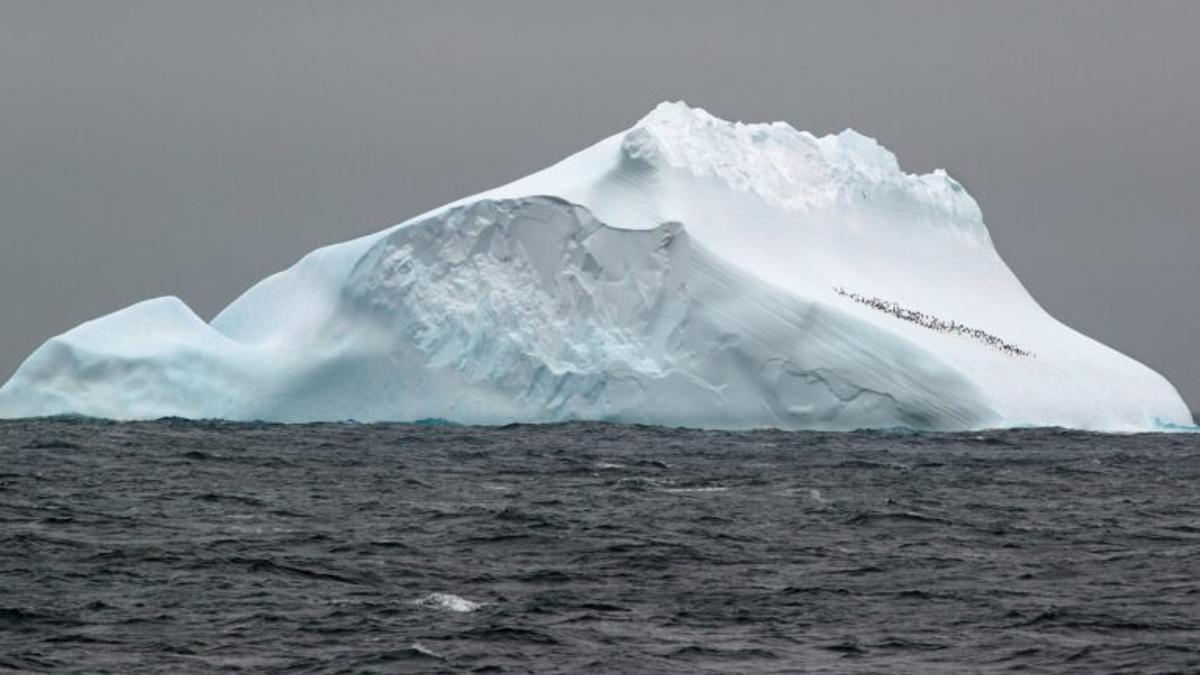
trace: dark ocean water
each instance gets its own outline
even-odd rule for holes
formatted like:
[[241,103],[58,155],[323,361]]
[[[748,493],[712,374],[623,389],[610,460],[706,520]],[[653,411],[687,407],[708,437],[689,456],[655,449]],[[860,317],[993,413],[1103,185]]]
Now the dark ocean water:
[[1079,672],[1200,672],[1200,434],[1108,436],[1046,429],[966,434],[712,432],[591,424],[481,428],[396,425],[261,425],[31,421],[0,424],[0,671],[356,673],[363,672]]

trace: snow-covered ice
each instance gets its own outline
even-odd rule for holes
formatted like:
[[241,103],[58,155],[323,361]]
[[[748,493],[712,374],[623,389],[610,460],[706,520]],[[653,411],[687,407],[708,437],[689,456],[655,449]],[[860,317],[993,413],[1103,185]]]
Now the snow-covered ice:
[[819,138],[784,124],[733,124],[681,103],[663,103],[636,125],[529,177],[429,212],[376,234],[314,251],[289,269],[262,280],[207,324],[176,298],[149,300],[80,326],[42,345],[0,391],[0,417],[77,414],[125,420],[171,416],[275,421],[440,419],[466,423],[542,422],[587,419],[708,427],[971,429],[997,426],[1048,425],[1104,430],[1139,430],[1193,422],[1176,389],[1156,372],[1058,322],[1038,305],[996,253],[975,200],[945,171],[907,175],[887,149],[853,130]]

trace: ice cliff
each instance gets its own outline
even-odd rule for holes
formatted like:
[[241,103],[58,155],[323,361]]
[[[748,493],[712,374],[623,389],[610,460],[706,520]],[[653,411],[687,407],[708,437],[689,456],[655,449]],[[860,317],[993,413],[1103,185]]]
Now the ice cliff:
[[43,344],[0,391],[0,417],[76,414],[124,420],[172,416],[274,421],[439,419],[482,424],[590,419],[710,427],[967,429],[1025,424],[1126,431],[1192,422],[1175,388],[1147,367],[1059,323],[1039,307],[995,252],[977,204],[959,184],[941,170],[923,175],[904,174],[891,152],[854,130],[819,138],[784,124],[733,124],[681,103],[663,103],[636,125],[530,177],[438,209],[373,235],[314,251],[291,268],[261,281],[207,324],[176,298],[149,300],[80,326]]

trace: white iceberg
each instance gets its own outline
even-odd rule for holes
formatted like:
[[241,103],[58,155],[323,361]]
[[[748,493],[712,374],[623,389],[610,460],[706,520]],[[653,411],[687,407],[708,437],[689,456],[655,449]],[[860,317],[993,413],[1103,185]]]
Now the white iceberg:
[[1029,425],[1124,431],[1192,424],[1190,413],[1172,385],[1154,371],[1058,322],[1038,305],[996,253],[976,202],[945,171],[906,175],[888,150],[853,130],[819,138],[784,124],[733,124],[681,103],[663,103],[636,125],[530,177],[440,208],[368,237],[315,250],[290,269],[262,280],[207,324],[176,298],[149,300],[80,326],[42,345],[0,391],[0,418],[73,414],[127,420],[170,416],[295,422],[328,420],[409,421],[431,418],[481,424],[585,419],[720,428],[849,429],[898,426],[942,430]]

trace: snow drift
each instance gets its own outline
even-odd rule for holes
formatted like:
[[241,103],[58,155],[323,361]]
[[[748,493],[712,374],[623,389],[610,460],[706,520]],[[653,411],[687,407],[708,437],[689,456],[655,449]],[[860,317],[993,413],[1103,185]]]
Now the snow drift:
[[710,427],[963,429],[1026,424],[1127,431],[1192,421],[1175,388],[1150,369],[1062,325],[1040,308],[996,254],[976,202],[947,173],[905,174],[889,151],[854,131],[818,138],[784,124],[732,124],[678,102],[660,105],[637,125],[530,177],[452,204],[368,237],[314,251],[290,269],[261,281],[207,324],[174,297],[146,301],[54,337],[34,353],[0,391],[0,417],[76,414],[119,419],[171,416],[275,421],[440,419],[486,424],[589,419]]

